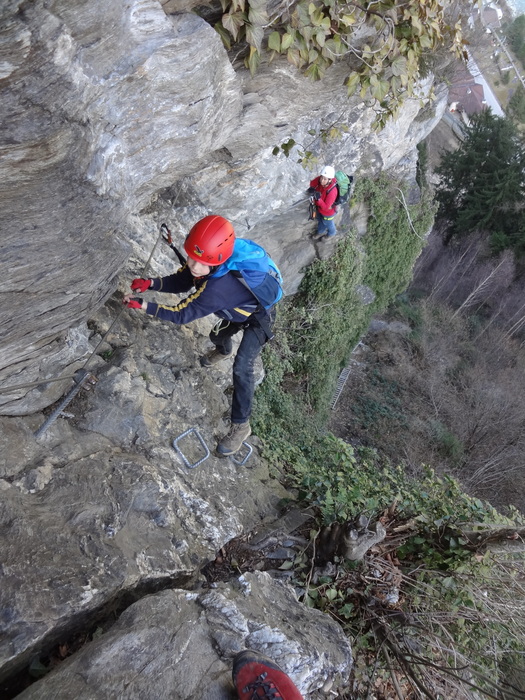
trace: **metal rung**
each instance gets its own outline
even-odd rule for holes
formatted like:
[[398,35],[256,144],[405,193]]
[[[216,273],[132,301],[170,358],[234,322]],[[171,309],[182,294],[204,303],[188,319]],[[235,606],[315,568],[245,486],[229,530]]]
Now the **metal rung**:
[[[352,362],[348,366],[342,370],[339,376],[334,394],[331,405],[331,409],[333,410],[342,392],[344,387],[352,368]],[[350,354],[350,359],[356,351],[358,347],[363,345],[361,341],[358,341]]]
[[334,408],[341,394],[350,373],[351,367],[346,367],[348,368],[343,369],[338,379],[335,392],[332,400],[331,409],[335,409]]
[[[236,459],[234,455],[230,455],[231,458],[234,463],[240,466],[244,465],[253,452],[253,448],[252,447],[249,443],[243,441],[242,445],[246,447],[247,451],[247,454],[240,460]],[[239,449],[238,452],[240,451]]]
[[[205,461],[210,456],[210,452],[204,440],[197,429],[198,428],[190,428],[173,440],[173,446],[183,461],[187,468],[193,469]],[[179,441],[193,432],[205,451],[205,456],[193,463],[190,462],[178,446]]]

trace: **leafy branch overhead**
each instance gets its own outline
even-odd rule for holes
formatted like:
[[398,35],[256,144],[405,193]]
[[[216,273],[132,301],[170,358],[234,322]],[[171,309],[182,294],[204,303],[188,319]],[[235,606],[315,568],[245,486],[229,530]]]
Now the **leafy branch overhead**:
[[[418,97],[416,85],[424,70],[424,66],[438,50],[445,49],[459,58],[465,58],[461,19],[457,14],[459,2],[452,0],[407,0],[401,3],[394,0],[343,2],[332,0],[301,1],[278,6],[275,16],[268,16],[268,0],[221,0],[223,17],[215,26],[227,48],[244,43],[248,45],[246,64],[253,76],[258,67],[264,50],[272,61],[277,55],[287,56],[288,61],[314,80],[322,79],[327,69],[338,60],[345,59],[349,67],[346,83],[349,96],[359,92],[362,98],[372,98],[378,115],[374,126],[382,128],[390,116],[395,118],[404,100],[409,97]],[[463,3],[467,8],[476,1]]]
[[312,140],[306,145],[298,143],[292,138],[274,147],[272,154],[275,156],[282,152],[288,158],[296,145],[298,148],[298,162],[306,169],[313,169],[318,162],[318,158],[312,149],[313,145],[320,139],[323,143],[341,138],[342,134],[348,132],[348,125],[335,122],[326,128],[318,130],[309,130],[308,135],[312,136]]

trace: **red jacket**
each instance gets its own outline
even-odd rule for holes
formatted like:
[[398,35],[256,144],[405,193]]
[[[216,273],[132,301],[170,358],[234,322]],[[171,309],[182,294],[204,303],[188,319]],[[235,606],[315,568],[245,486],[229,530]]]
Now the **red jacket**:
[[320,177],[315,177],[310,183],[310,187],[321,193],[321,198],[316,203],[318,211],[321,216],[328,218],[333,217],[336,213],[337,209],[334,205],[338,192],[336,185],[337,181],[335,177],[324,187],[321,186],[320,181]]

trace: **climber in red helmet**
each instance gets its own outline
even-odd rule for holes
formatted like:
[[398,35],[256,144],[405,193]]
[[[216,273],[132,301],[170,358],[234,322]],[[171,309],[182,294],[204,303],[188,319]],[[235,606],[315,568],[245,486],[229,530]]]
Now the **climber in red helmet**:
[[199,359],[202,367],[211,367],[231,356],[233,351],[232,336],[242,330],[243,334],[233,365],[233,393],[230,431],[217,445],[218,455],[225,456],[235,454],[251,433],[250,420],[254,390],[254,363],[264,344],[271,335],[270,329],[276,317],[273,308],[262,310],[259,300],[241,278],[223,265],[231,258],[237,246],[250,243],[265,254],[263,249],[250,241],[236,239],[232,224],[221,216],[213,215],[205,217],[196,223],[190,231],[184,243],[184,249],[188,257],[186,264],[175,273],[166,277],[150,279],[134,279],[131,284],[132,291],[142,293],[148,290],[179,294],[196,290],[175,306],[165,306],[126,294],[123,302],[130,308],[142,309],[148,314],[157,318],[179,324],[185,324],[211,314],[217,315],[220,319],[209,335],[214,346],[214,350]]

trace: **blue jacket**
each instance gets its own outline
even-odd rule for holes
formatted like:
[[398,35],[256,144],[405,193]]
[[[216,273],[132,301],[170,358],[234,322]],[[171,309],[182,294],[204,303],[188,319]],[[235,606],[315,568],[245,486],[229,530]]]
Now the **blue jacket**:
[[186,264],[185,265],[175,273],[166,277],[154,279],[150,290],[179,294],[188,292],[195,286],[195,291],[186,298],[174,306],[166,306],[151,302],[147,303],[146,313],[160,319],[170,321],[182,325],[214,313],[219,317],[239,323],[245,322],[257,309],[257,301],[251,292],[230,272],[220,277],[210,277],[194,278]]

